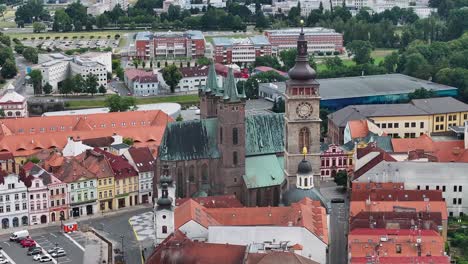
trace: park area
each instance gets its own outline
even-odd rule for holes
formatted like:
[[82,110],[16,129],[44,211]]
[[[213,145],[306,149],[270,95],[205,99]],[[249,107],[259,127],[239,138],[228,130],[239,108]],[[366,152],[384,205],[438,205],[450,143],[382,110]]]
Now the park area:
[[447,253],[453,257],[451,258],[457,262],[455,263],[462,264],[468,264],[468,217],[464,216],[457,218],[450,218],[448,228],[448,244],[447,248],[448,252]]

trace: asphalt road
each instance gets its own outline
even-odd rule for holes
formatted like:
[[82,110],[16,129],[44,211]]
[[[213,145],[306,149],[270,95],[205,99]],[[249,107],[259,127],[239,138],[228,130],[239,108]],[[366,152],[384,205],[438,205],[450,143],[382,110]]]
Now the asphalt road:
[[330,216],[330,243],[329,254],[330,264],[347,263],[347,244],[348,222],[348,208],[347,203],[332,203],[332,208]]
[[[63,264],[67,264],[82,263],[83,261],[84,251],[81,249],[61,233],[58,227],[46,227],[46,228],[30,230],[31,237],[37,242],[39,246],[46,250],[46,251],[56,246],[62,247],[68,255],[66,256],[58,258],[56,263]],[[1,245],[8,256],[17,264],[21,264],[38,263],[34,261],[32,256],[27,256],[27,248],[23,248],[18,243],[9,241],[8,235],[4,235],[0,237]]]
[[101,234],[107,238],[115,242],[116,248],[121,248],[122,242],[122,235],[123,237],[123,242],[125,259],[127,264],[138,264],[142,263],[141,252],[140,245],[136,238],[132,228],[128,221],[130,217],[149,211],[151,211],[151,208],[144,208],[115,215],[106,216],[105,218],[92,219],[81,221],[80,220],[78,225],[87,224],[95,229]]

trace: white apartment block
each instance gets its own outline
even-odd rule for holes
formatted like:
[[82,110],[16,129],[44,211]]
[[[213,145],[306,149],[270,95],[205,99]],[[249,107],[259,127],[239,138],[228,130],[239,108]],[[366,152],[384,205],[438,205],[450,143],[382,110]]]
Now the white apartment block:
[[127,0],[104,0],[101,2],[99,2],[88,6],[87,10],[87,14],[89,14],[95,16],[99,15],[107,11],[111,11],[115,6],[120,5],[120,6],[125,12],[128,8],[129,4]]
[[23,182],[19,180],[19,176],[15,174],[10,174],[8,175],[2,175],[3,179],[3,184],[0,184],[0,217],[2,225],[2,229],[6,229],[12,227],[26,226],[29,224],[28,213],[28,197],[27,188]]
[[90,73],[94,74],[98,79],[98,86],[102,85],[106,87],[107,85],[107,72],[112,72],[112,52],[91,52],[71,57],[60,54],[56,54],[40,55],[39,59],[40,65],[33,67],[40,70],[42,74],[42,84],[44,85],[48,82],[53,88],[53,90],[57,90],[58,84],[67,78],[79,74],[85,77]]

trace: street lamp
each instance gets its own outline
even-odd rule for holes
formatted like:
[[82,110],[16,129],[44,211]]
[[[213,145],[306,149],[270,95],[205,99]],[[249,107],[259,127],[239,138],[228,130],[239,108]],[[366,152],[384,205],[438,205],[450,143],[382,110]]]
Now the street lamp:
[[122,254],[122,258],[125,264],[125,260],[124,247],[124,243],[123,245],[124,241],[124,235],[120,235],[121,241]]
[[58,243],[56,241],[55,246],[56,252],[55,250],[56,255],[57,263],[59,262],[59,257],[57,247],[58,247]]

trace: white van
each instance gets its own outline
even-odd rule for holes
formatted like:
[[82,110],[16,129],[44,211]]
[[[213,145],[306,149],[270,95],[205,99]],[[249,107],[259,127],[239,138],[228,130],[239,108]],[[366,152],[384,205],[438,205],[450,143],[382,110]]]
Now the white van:
[[26,238],[30,235],[29,234],[28,230],[19,230],[21,231],[17,231],[13,233],[10,237],[10,241],[18,241],[22,239]]

